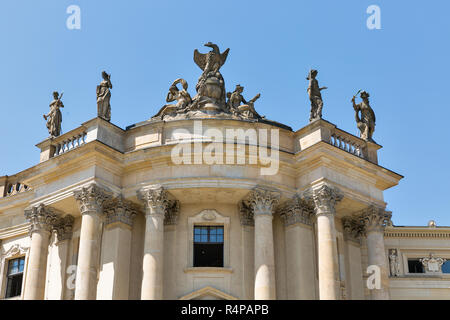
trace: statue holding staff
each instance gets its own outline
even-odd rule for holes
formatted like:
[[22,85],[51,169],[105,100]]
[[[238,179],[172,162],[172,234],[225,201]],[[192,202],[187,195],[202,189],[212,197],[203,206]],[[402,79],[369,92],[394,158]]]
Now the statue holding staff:
[[54,100],[50,104],[50,109],[49,113],[43,116],[47,123],[46,125],[51,138],[58,137],[61,133],[62,114],[61,113],[60,108],[63,108],[64,106],[61,100],[63,93],[59,94],[56,90],[53,94]]
[[317,80],[316,79],[318,72],[317,70],[310,70],[310,71],[306,79],[309,80],[309,85],[307,89],[310,99],[311,103],[310,122],[322,118],[323,100],[322,101],[321,91],[327,89],[327,87],[320,88]]
[[110,79],[111,75],[103,71],[102,74],[103,81],[97,87],[97,101],[98,117],[102,118],[107,121],[111,121],[111,109],[110,102],[111,94],[110,89],[112,89],[112,84]]
[[[353,107],[355,111],[355,118],[357,126],[360,131],[360,136],[363,140],[374,142],[372,138],[375,128],[376,117],[374,112],[370,105],[369,100],[369,93],[360,90],[358,93],[354,95],[352,99]],[[355,103],[355,99],[359,92],[362,102],[358,104]]]

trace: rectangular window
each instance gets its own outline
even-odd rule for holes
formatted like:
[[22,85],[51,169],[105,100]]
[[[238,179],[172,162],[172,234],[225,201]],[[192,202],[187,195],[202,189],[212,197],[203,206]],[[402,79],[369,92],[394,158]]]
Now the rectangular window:
[[194,267],[223,267],[223,250],[224,234],[224,230],[223,226],[194,226]]
[[22,283],[23,279],[24,261],[24,257],[20,257],[22,258],[13,259],[9,261],[8,265],[7,276],[6,293],[5,298],[15,297],[21,295]]
[[419,259],[408,259],[408,267],[409,273],[425,273],[424,268],[422,264]]
[[450,260],[447,260],[442,266],[442,273],[449,274],[450,274]]

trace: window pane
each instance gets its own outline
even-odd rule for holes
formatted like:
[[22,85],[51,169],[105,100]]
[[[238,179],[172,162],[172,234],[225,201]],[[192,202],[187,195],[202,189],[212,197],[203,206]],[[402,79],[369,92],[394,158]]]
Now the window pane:
[[223,227],[219,227],[217,230],[218,235],[219,234],[223,234]]
[[21,258],[19,261],[19,272],[23,272],[24,268],[24,258]]
[[211,235],[210,238],[210,242],[216,242],[216,235]]
[[195,242],[199,242],[201,239],[200,235],[196,235],[198,234],[194,235],[194,240]]
[[408,259],[408,267],[409,273],[424,273],[424,272],[423,266],[419,259]]
[[207,235],[208,233],[208,229],[206,228],[202,228],[201,231],[202,236],[203,235]]
[[201,242],[208,242],[208,235],[206,234],[202,234],[201,237]]
[[15,297],[16,296],[20,296],[22,284],[23,274],[19,274],[14,276],[8,277],[7,283],[6,294],[5,298]]
[[218,235],[217,238],[217,242],[223,243],[223,235]]
[[450,273],[450,261],[446,261],[442,266],[442,272],[445,273]]

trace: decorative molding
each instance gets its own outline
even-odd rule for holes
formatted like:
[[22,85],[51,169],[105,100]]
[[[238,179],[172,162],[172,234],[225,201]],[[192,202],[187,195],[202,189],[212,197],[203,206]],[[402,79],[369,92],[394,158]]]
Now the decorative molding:
[[88,186],[74,191],[73,194],[79,206],[81,214],[84,214],[88,212],[93,212],[102,213],[104,204],[107,200],[111,199],[111,194],[108,190],[101,187],[94,183],[93,183]]
[[272,215],[274,207],[278,204],[281,195],[278,191],[266,189],[261,187],[257,186],[248,195],[245,200],[253,211],[254,216],[261,215]]
[[281,205],[279,207],[277,211],[283,219],[285,226],[289,226],[298,223],[300,223],[311,226],[312,224],[312,218],[314,213],[314,209],[311,204],[299,195],[295,195],[293,199],[287,201]]
[[43,203],[39,205],[25,210],[25,217],[30,223],[29,231],[29,235],[36,231],[46,231],[50,233],[52,231],[55,224],[59,216],[52,208],[44,205]]
[[73,230],[73,225],[75,220],[73,216],[71,215],[66,215],[56,221],[53,229],[56,231],[58,242],[62,241],[67,240],[72,238]]
[[335,205],[343,199],[343,195],[341,191],[336,187],[331,186],[327,184],[322,184],[320,187],[307,190],[304,194],[304,199],[314,205],[315,215],[327,214],[335,215]]
[[108,225],[119,222],[132,227],[133,225],[134,218],[137,214],[138,208],[133,202],[126,200],[120,195],[116,198],[112,199],[105,204],[104,212],[106,213],[105,225]]
[[433,238],[446,239],[450,239],[450,228],[444,229],[440,229],[438,228],[430,230],[430,228],[426,227],[421,228],[419,227],[412,227],[408,230],[407,227],[397,227],[393,226],[395,227],[390,227],[385,230],[384,234],[385,238]]
[[423,258],[420,259],[420,261],[426,269],[426,272],[433,273],[442,273],[442,266],[447,260],[448,259],[438,257],[434,257],[434,253],[430,253],[429,257]]
[[215,298],[226,300],[237,300],[237,298],[217,289],[210,286],[207,286],[201,289],[197,290],[196,290],[179,298],[179,300],[189,300],[200,299],[201,297],[210,296],[217,297]]
[[14,257],[19,256],[26,255],[29,249],[28,247],[24,247],[19,244],[15,244],[5,252],[0,255],[0,260],[13,258]]

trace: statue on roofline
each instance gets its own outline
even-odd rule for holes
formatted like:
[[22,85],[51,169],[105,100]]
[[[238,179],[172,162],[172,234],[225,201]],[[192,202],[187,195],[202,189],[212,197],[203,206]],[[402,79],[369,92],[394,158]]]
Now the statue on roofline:
[[56,90],[53,94],[54,100],[50,104],[50,109],[49,113],[43,116],[46,121],[47,121],[46,125],[51,138],[58,137],[61,133],[62,115],[60,109],[64,107],[64,106],[61,100],[63,94],[62,92],[60,96]]
[[[359,90],[357,94],[353,96],[352,101],[355,112],[355,118],[357,126],[360,131],[360,136],[363,140],[374,142],[373,138],[372,138],[375,128],[376,117],[374,112],[370,105],[369,100],[370,95],[365,91]],[[358,104],[355,103],[355,99],[359,92],[362,102]]]
[[112,76],[104,71],[103,70],[102,75],[103,80],[101,82],[97,87],[96,93],[97,95],[97,103],[98,117],[99,117],[107,121],[111,121],[111,109],[110,102],[111,94],[110,89],[112,89],[112,84],[110,78]]
[[255,97],[248,101],[247,102],[242,95],[244,88],[238,84],[235,89],[233,93],[227,93],[228,100],[227,105],[228,109],[232,114],[240,116],[247,119],[262,118],[256,111],[254,108],[254,104],[260,97],[259,92]]
[[318,72],[317,70],[310,70],[310,71],[306,79],[310,81],[307,90],[311,103],[310,122],[317,120],[322,118],[323,100],[322,101],[321,91],[327,89],[327,87],[320,88],[317,80],[316,79]]
[[[158,113],[151,118],[158,118],[163,119],[165,115],[169,114],[173,114],[180,113],[187,111],[188,107],[192,102],[191,96],[187,91],[188,87],[188,83],[183,78],[179,78],[174,81],[170,87],[166,98],[166,102],[170,102],[177,101],[177,104],[171,104],[163,106]],[[181,91],[177,86],[180,82],[183,85]]]

